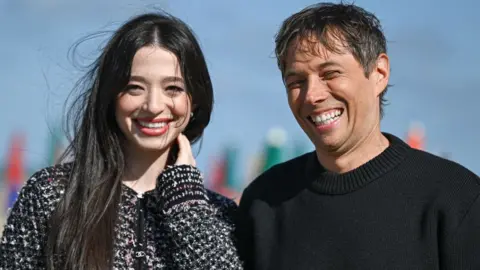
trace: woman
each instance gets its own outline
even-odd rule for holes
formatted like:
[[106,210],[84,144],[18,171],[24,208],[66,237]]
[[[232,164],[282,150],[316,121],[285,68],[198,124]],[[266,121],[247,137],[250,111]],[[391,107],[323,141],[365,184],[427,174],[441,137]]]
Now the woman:
[[74,137],[64,156],[73,156],[73,161],[40,170],[31,177],[21,191],[8,219],[0,245],[0,269],[240,269],[241,265],[237,257],[233,242],[231,216],[236,206],[232,201],[204,189],[202,177],[196,168],[190,145],[198,140],[209,122],[213,103],[212,86],[203,54],[191,30],[180,20],[166,14],[147,14],[135,18],[123,25],[112,37],[86,76],[85,90],[77,101],[79,111],[70,111],[74,121]]

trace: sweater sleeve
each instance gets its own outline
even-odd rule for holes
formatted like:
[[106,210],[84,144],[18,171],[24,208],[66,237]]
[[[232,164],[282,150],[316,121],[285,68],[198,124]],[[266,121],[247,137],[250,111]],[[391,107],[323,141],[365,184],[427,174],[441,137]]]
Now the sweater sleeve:
[[6,224],[3,231],[3,235],[0,241],[0,270],[40,269],[45,269],[43,251],[46,231],[47,215],[43,205],[43,198],[41,190],[36,184],[42,176],[42,172],[40,171],[32,176],[21,190],[15,203],[10,211]]
[[161,210],[173,254],[172,259],[177,269],[242,269],[242,265],[237,254],[233,234],[234,226],[232,220],[232,216],[236,209],[235,203],[223,197],[213,195],[209,196],[203,185],[203,179],[199,171],[194,167],[185,165],[168,167],[160,176],[158,190],[162,199]]
[[480,258],[479,254],[480,248],[480,194],[479,194],[462,220],[458,227],[452,234],[448,236],[444,249],[440,251],[441,269],[447,270],[454,269],[480,269]]

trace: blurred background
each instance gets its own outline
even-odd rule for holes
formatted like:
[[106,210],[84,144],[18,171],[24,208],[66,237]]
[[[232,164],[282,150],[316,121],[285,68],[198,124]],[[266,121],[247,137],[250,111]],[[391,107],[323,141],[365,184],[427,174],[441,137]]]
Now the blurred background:
[[[99,53],[99,48],[108,38],[111,30],[115,30],[126,20],[141,13],[163,9],[187,22],[196,33],[206,56],[213,81],[216,101],[212,120],[201,144],[194,147],[198,165],[204,173],[208,187],[235,199],[240,198],[243,188],[258,174],[275,164],[313,150],[313,146],[297,124],[289,110],[283,85],[274,57],[274,35],[284,18],[316,1],[244,0],[203,0],[150,1],[102,0],[0,0],[0,79],[3,96],[0,101],[0,233],[8,211],[25,180],[40,168],[54,164],[67,143],[62,132],[63,106],[76,81],[84,71],[73,63],[68,51],[79,40],[90,34],[107,31],[96,38],[83,43],[79,49],[85,62],[92,61]],[[480,77],[478,73],[480,33],[477,28],[480,24],[478,13],[480,2],[472,0],[447,1],[443,0],[400,1],[386,0],[356,0],[356,4],[375,13],[382,22],[387,37],[392,70],[391,82],[392,86],[386,96],[389,101],[381,129],[403,138],[413,146],[458,162],[479,175],[480,127],[478,119],[480,92]]]

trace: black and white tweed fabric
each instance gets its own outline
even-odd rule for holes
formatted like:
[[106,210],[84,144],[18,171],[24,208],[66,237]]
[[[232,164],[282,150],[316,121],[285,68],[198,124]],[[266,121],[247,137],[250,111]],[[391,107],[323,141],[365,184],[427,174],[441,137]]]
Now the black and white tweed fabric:
[[[159,177],[156,189],[141,195],[123,184],[118,220],[115,229],[113,269],[135,270],[142,264],[142,269],[243,269],[234,245],[232,216],[237,208],[234,202],[204,188],[201,173],[194,167],[186,165],[167,167]],[[60,178],[67,179],[71,166],[70,162],[42,169],[33,175],[22,189],[14,206],[10,211],[0,244],[0,270],[45,269],[44,247],[47,233],[47,223],[65,189]]]

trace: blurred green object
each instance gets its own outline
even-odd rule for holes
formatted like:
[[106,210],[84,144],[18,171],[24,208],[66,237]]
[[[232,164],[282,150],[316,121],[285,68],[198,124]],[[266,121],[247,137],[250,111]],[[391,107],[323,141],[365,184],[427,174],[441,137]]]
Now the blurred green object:
[[232,145],[227,147],[225,151],[226,181],[226,187],[233,190],[239,190],[243,188],[243,183],[240,182],[241,177],[240,179],[238,172],[238,167],[239,169],[238,163],[239,149]]
[[263,171],[267,170],[273,166],[280,163],[284,161],[284,157],[286,137],[286,133],[284,129],[280,128],[272,128],[267,135],[266,142],[264,150]]

